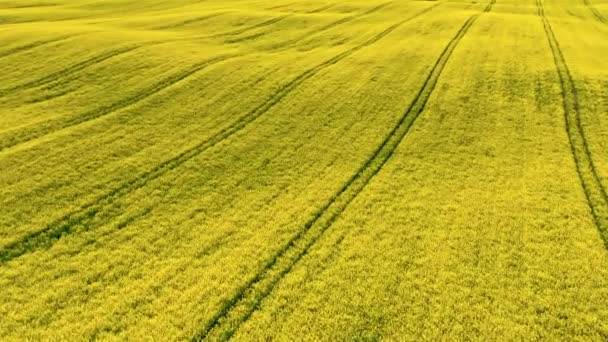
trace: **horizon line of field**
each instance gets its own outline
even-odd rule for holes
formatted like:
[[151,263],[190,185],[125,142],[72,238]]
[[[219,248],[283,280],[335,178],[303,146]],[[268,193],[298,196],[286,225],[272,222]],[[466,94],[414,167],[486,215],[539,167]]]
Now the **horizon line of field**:
[[[314,214],[293,237],[276,252],[256,274],[235,292],[203,326],[192,338],[191,341],[210,340],[229,340],[242,324],[246,322],[259,307],[264,299],[268,297],[277,285],[308,252],[311,248],[333,224],[349,205],[368,184],[374,176],[378,174],[409,131],[417,118],[423,111],[431,95],[444,68],[456,47],[480,15],[475,14],[467,19],[455,36],[448,43],[429,72],[421,88],[401,117],[397,124],[361,167],[356,172],[325,205]],[[482,13],[488,13],[497,0],[492,0],[485,8]]]
[[545,15],[542,0],[536,0],[537,15],[541,18],[550,49],[552,53],[561,88],[565,125],[571,151],[575,164],[577,173],[590,210],[593,221],[606,248],[608,249],[608,194],[598,174],[588,143],[582,123],[578,93],[573,79],[558,41],[548,19]]
[[420,11],[412,16],[393,25],[362,43],[350,48],[319,64],[305,71],[280,87],[274,95],[246,114],[240,117],[231,124],[213,135],[177,155],[158,164],[151,169],[129,180],[78,209],[67,214],[41,229],[28,233],[23,237],[0,248],[0,263],[7,262],[35,250],[49,247],[60,238],[77,230],[88,230],[97,226],[91,224],[94,217],[101,211],[110,207],[115,201],[140,188],[157,178],[232,136],[272,108],[295,89],[307,80],[321,71],[337,63],[356,52],[376,42],[393,31],[401,25],[418,17],[430,11],[441,4],[435,4]]
[[[212,58],[211,63],[203,62],[192,65],[188,68],[177,72],[129,97],[107,105],[72,116],[58,118],[35,124],[18,129],[8,131],[0,136],[0,153],[4,150],[59,131],[117,112],[148,98],[197,73],[206,67],[215,64]],[[172,42],[173,40],[155,41],[137,44],[131,44],[124,47],[110,50],[93,57],[32,81],[24,83],[8,88],[0,89],[0,98],[16,91],[28,89],[57,81],[57,77],[65,77],[107,60],[143,47]],[[393,2],[387,2],[357,14],[338,20],[295,38],[274,46],[269,51],[277,50],[283,47],[291,47],[306,38],[378,11]],[[242,29],[238,31],[230,31],[204,37],[235,35],[278,22],[277,17]],[[45,41],[41,44],[28,44],[20,48],[15,48],[16,52],[21,52],[30,48],[34,48],[44,44],[57,41],[58,39]],[[248,54],[234,54],[233,56],[216,62],[223,61],[233,57],[240,57]],[[278,18],[285,19],[286,15]]]

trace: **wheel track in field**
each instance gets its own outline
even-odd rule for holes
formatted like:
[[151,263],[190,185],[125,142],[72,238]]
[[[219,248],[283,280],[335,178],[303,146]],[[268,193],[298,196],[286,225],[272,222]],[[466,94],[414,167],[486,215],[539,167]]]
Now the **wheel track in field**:
[[13,87],[2,89],[0,89],[0,98],[13,92],[44,85],[64,77],[71,75],[88,67],[102,62],[109,59],[134,50],[142,46],[143,45],[134,45],[136,46],[131,46],[114,49],[107,51],[67,67],[61,70],[52,73],[35,80],[17,85]]
[[212,34],[206,37],[213,38],[231,36],[237,35],[251,31],[260,28],[272,25],[282,21],[292,16],[292,14],[282,15],[284,16],[275,17],[265,21],[249,26],[243,28],[225,32],[218,33],[216,34]]
[[67,35],[51,39],[37,41],[27,44],[2,51],[0,51],[0,58],[6,57],[11,55],[29,50],[45,45],[65,40],[76,36],[78,35]]
[[356,19],[360,17],[366,16],[378,11],[392,4],[394,2],[390,1],[373,7],[363,12],[344,18],[338,20],[325,26],[315,32],[322,32],[332,28],[336,26],[344,24]]
[[[378,174],[405,136],[416,119],[424,109],[429,98],[432,93],[441,74],[453,51],[479,16],[475,14],[466,21],[455,36],[444,49],[428,75],[418,93],[397,124],[387,136],[382,143],[357,171],[324,206],[320,208],[289,241],[278,250],[266,264],[229,299],[192,339],[193,341],[206,340],[226,340],[231,338],[236,331],[258,308],[261,303],[273,290],[281,279],[301,260],[354,199],[365,187],[374,176]],[[483,10],[488,13],[494,4],[494,0]],[[395,26],[402,25],[403,21]]]
[[572,154],[576,165],[577,172],[595,224],[607,249],[608,247],[608,194],[599,177],[582,124],[578,94],[575,84],[556,37],[549,21],[544,12],[542,0],[537,0],[538,15],[541,17],[559,78],[562,95],[566,129]]
[[326,31],[336,27],[347,23],[365,16],[370,15],[384,8],[393,3],[394,2],[387,2],[374,7],[366,11],[344,18],[338,20],[328,24],[318,29],[311,33],[306,33],[300,36],[290,40],[274,45],[272,47],[285,48],[291,46],[303,40],[312,36]]
[[119,100],[111,104],[96,108],[74,116],[64,117],[48,121],[41,125],[36,125],[10,131],[6,134],[0,135],[0,152],[5,149],[15,146],[60,130],[87,122],[126,108],[135,104],[172,86],[177,83],[190,77],[207,67],[231,58],[237,57],[237,55],[228,55],[216,57],[206,61],[194,64],[188,68],[175,73],[147,87],[128,97]]
[[[298,37],[273,46],[276,47],[288,47],[293,45],[311,36],[328,30],[347,23],[354,20],[359,18],[365,16],[372,14],[386,7],[393,2],[386,2],[388,3],[381,4],[361,13],[344,18],[340,19],[322,27],[310,33],[306,33]],[[249,40],[255,39],[260,37],[271,33],[273,31],[266,31],[268,32],[263,32],[244,37],[227,40],[228,43],[236,43]],[[315,12],[308,12],[311,13],[317,13]],[[332,7],[330,6],[324,6],[327,7]]]
[[243,37],[242,37],[231,39],[226,40],[226,43],[233,44],[245,41],[253,40],[267,35],[271,33],[273,31],[265,31],[267,32],[262,32]]
[[156,27],[155,29],[161,29],[159,30],[169,29],[173,29],[181,27],[195,23],[199,23],[213,18],[221,16],[226,14],[226,12],[220,12],[222,13],[217,13],[186,20],[171,24],[163,26]]
[[153,168],[122,184],[118,187],[99,197],[94,201],[64,216],[42,229],[32,232],[0,249],[0,263],[7,262],[32,251],[50,247],[58,239],[77,230],[88,230],[93,228],[95,224],[95,217],[105,209],[109,208],[115,201],[144,186],[149,182],[161,176],[230,137],[267,112],[303,83],[321,71],[337,63],[356,52],[375,43],[405,23],[432,10],[440,4],[436,4],[420,12],[407,19],[391,26],[365,42],[350,48],[306,71],[281,86],[273,96],[248,113],[242,116],[230,125],[207,139],[171,158],[157,165]]
[[268,11],[273,11],[278,10],[284,8],[291,7],[295,5],[299,4],[303,1],[294,1],[296,2],[292,2],[285,4],[280,5],[267,8],[264,9]]
[[328,5],[320,7],[316,9],[308,11],[305,13],[310,14],[319,13],[324,11],[328,9],[336,6],[336,4],[334,3]]
[[41,86],[50,83],[55,82],[60,79],[74,74],[80,71],[115,57],[131,52],[140,48],[145,47],[179,41],[179,39],[175,39],[173,40],[162,40],[145,42],[145,43],[132,44],[117,48],[111,49],[60,70],[47,75],[35,80],[4,89],[0,89],[0,97],[6,96],[13,92]]
[[602,15],[602,13],[593,6],[589,0],[583,0],[583,2],[588,8],[590,10],[597,20],[603,23],[608,25],[608,19]]
[[43,96],[39,96],[35,98],[29,99],[20,105],[26,105],[39,103],[43,102],[62,97],[72,92],[77,88],[73,87],[72,88],[63,90],[55,93],[53,94],[47,94]]

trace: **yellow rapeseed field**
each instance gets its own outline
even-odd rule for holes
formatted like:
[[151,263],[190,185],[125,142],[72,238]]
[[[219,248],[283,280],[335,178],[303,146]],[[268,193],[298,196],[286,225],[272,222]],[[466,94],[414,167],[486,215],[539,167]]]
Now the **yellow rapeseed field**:
[[152,340],[156,341],[291,340],[608,340],[608,0],[436,0],[0,0],[0,337],[0,341]]

